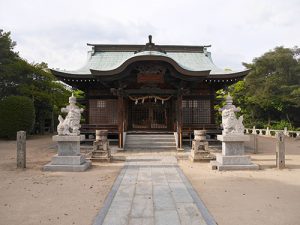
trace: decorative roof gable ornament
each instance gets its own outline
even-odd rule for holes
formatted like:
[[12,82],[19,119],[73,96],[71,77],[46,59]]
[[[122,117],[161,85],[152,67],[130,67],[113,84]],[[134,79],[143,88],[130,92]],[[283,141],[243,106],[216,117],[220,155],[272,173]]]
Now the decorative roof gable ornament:
[[149,35],[148,37],[149,41],[143,48],[134,52],[134,54],[145,51],[154,51],[161,52],[165,54],[166,54],[166,51],[165,51],[154,43],[152,41],[152,35]]

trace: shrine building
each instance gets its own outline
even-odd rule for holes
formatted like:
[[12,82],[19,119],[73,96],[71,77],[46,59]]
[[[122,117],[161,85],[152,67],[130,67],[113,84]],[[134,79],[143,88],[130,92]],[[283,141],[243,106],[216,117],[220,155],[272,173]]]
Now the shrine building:
[[149,42],[143,45],[88,44],[92,49],[85,65],[80,69],[72,71],[58,70],[50,70],[58,79],[69,85],[85,92],[85,99],[81,102],[86,108],[83,114],[86,123],[82,125],[82,131],[95,132],[96,129],[105,129],[118,136],[119,147],[124,147],[124,136],[133,133],[174,133],[177,140],[177,147],[182,148],[182,136],[191,133],[195,130],[203,129],[213,132],[220,126],[215,121],[215,113],[214,108],[216,91],[242,79],[248,74],[249,70],[235,72],[218,68],[213,62],[211,54],[207,49],[212,46],[157,45],[152,42],[153,37],[149,36]]

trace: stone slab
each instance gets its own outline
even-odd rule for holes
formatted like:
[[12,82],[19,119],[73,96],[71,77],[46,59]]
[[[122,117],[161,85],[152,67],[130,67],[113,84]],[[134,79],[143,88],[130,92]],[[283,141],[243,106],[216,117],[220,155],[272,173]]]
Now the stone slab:
[[244,155],[244,142],[222,142],[222,154],[225,155]]
[[219,154],[217,154],[216,157],[216,161],[221,164],[224,165],[252,165],[250,156],[246,155],[227,156],[226,156]]
[[86,161],[84,156],[83,155],[75,156],[59,156],[58,154],[52,157],[52,165],[80,165],[84,163]]
[[154,217],[144,218],[145,217],[141,218],[131,218],[128,225],[154,225]]
[[43,167],[43,170],[46,171],[66,172],[82,172],[86,170],[91,166],[91,162],[87,160],[86,162],[80,165],[53,165],[52,162],[49,163]]
[[154,215],[154,209],[152,195],[135,195],[133,199],[131,213],[131,217],[138,218],[142,218],[153,217]]
[[176,183],[169,183],[170,189],[171,189],[171,193],[176,204],[177,203],[193,203],[194,201],[190,195],[184,183],[180,182]]
[[241,135],[233,134],[230,134],[226,135],[217,135],[217,140],[224,142],[243,142],[250,141],[250,137],[247,135]]
[[217,225],[212,218],[183,173],[177,165],[173,163],[176,157],[171,158],[165,157],[142,157],[128,157],[124,168],[116,180],[118,181],[113,186],[112,191],[109,195],[108,199],[94,221],[93,225],[137,225],[165,225],[190,225],[194,224]]
[[177,207],[177,211],[180,218],[181,224],[182,225],[203,225],[207,224],[201,214],[200,214],[196,204],[194,203],[176,203]]
[[61,156],[79,156],[80,154],[80,142],[78,141],[70,141],[66,142],[58,142],[58,155]]
[[158,210],[160,211],[155,211],[155,224],[158,225],[181,225],[180,220],[178,214],[176,210]]
[[191,153],[189,156],[189,160],[193,162],[195,162],[211,160],[215,159],[215,156],[208,151],[194,151],[192,148]]
[[255,164],[251,163],[253,164],[247,165],[223,165],[219,163],[216,161],[211,161],[211,165],[213,170],[225,171],[238,170],[259,170],[259,165]]
[[79,142],[84,140],[85,139],[84,135],[70,136],[64,135],[66,136],[58,135],[54,135],[52,138],[53,141],[58,142],[67,142],[71,141],[72,142],[79,141]]

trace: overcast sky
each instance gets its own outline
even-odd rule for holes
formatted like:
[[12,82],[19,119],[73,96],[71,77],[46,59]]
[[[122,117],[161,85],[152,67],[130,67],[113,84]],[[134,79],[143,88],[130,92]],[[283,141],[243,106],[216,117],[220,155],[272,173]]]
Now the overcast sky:
[[89,48],[85,43],[114,44],[145,44],[148,40],[147,35],[152,34],[155,44],[194,45],[213,45],[210,49],[215,62],[220,68],[243,69],[242,62],[251,62],[252,59],[277,46],[293,47],[300,44],[300,0],[187,0],[183,1],[173,0],[119,0],[46,0],[0,0],[0,27],[6,31],[11,31],[13,40],[17,42],[16,49],[22,57],[31,62],[47,62],[50,68],[77,69],[85,63]]

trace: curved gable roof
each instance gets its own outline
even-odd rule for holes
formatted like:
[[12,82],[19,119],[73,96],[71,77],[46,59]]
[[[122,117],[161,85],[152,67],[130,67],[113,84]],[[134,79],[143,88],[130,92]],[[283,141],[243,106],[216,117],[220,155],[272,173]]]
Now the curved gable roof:
[[50,70],[56,75],[66,77],[76,77],[81,78],[95,76],[101,76],[114,75],[120,73],[129,65],[134,62],[140,61],[155,60],[164,61],[169,63],[180,73],[184,75],[197,76],[201,77],[206,76],[220,78],[245,76],[249,71],[240,71],[236,72],[223,70],[217,67],[213,62],[210,53],[204,48],[205,51],[192,51],[187,48],[192,46],[177,46],[181,48],[176,52],[176,46],[168,52],[152,51],[143,51],[137,52],[132,49],[120,48],[123,46],[119,46],[119,49],[115,48],[112,50],[98,50],[90,54],[86,64],[80,69],[74,71]]

